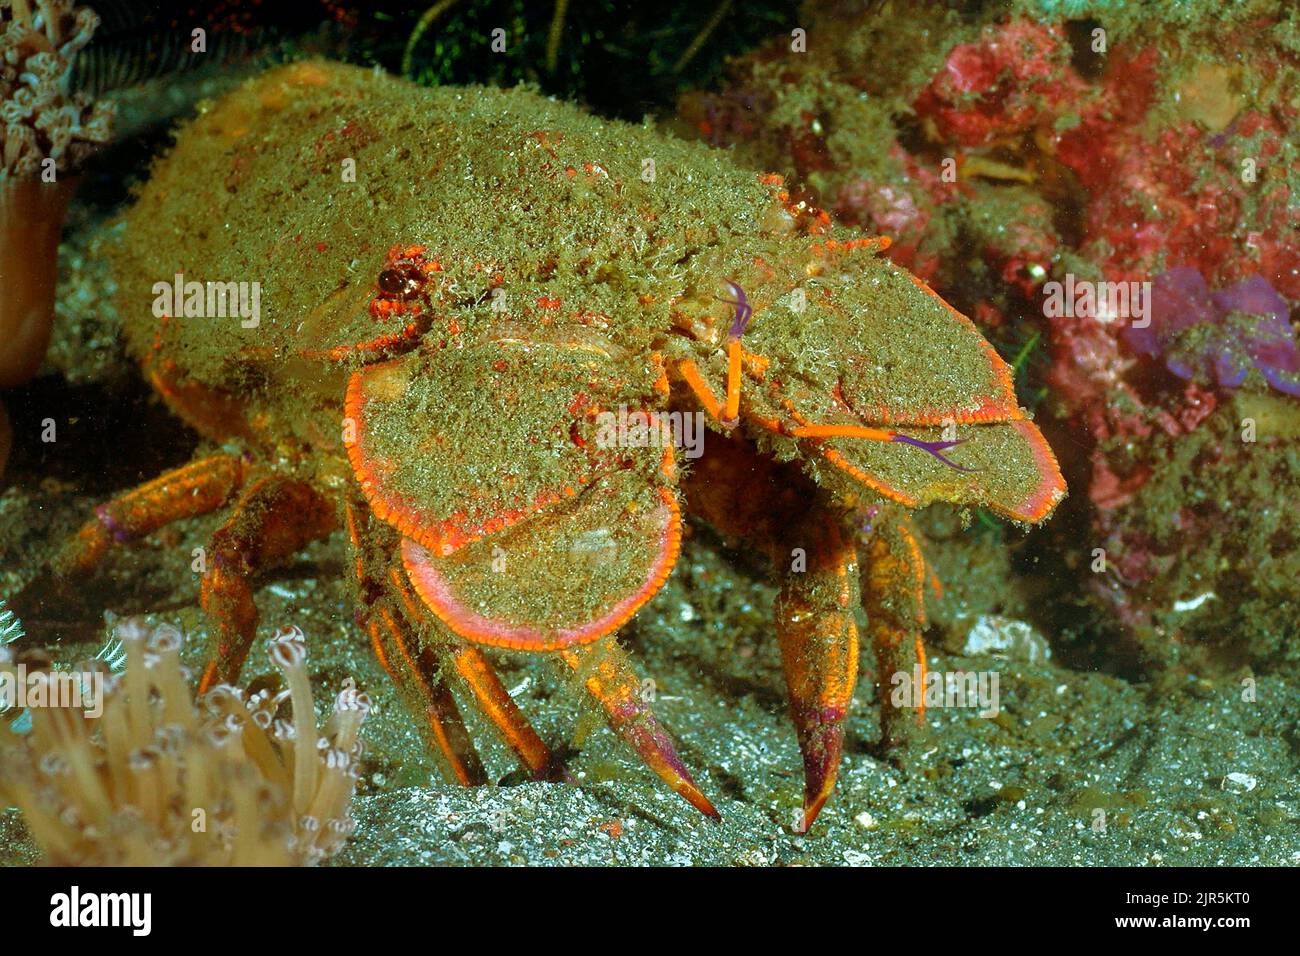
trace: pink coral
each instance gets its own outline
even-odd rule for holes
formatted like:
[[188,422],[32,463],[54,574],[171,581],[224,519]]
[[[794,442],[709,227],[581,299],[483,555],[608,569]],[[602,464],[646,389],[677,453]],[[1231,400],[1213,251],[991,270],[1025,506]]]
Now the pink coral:
[[1061,27],[1015,18],[1004,24],[986,26],[977,42],[954,45],[943,68],[915,101],[916,113],[932,120],[942,141],[964,148],[979,147],[1048,124],[1067,107],[1073,108],[1088,90],[1086,85],[1069,66],[1070,48]]

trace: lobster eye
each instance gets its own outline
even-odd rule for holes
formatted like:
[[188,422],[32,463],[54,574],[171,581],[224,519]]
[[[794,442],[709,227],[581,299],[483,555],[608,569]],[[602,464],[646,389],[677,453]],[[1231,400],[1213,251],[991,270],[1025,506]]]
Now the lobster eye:
[[424,277],[418,270],[413,268],[403,269],[390,269],[382,270],[378,278],[378,287],[383,293],[398,296],[408,296],[417,291],[423,283]]

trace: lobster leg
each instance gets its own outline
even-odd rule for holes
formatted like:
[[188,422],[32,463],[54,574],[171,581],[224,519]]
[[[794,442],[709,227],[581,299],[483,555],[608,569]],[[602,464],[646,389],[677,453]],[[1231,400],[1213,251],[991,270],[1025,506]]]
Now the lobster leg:
[[484,653],[474,646],[458,641],[451,648],[453,665],[462,680],[473,696],[479,710],[497,729],[503,740],[516,754],[533,779],[540,780],[566,779],[566,775],[556,762],[550,750],[538,735],[502,683],[495,669]]
[[353,570],[359,589],[358,623],[366,630],[376,657],[402,696],[421,719],[421,729],[431,750],[441,754],[444,766],[453,780],[464,787],[487,783],[488,777],[436,656],[428,649],[422,649],[407,620],[393,610],[392,601],[376,569],[383,566],[383,557],[375,533],[368,510],[357,499],[347,499],[344,512],[345,527],[352,546]]
[[612,727],[659,777],[693,806],[712,819],[721,820],[720,815],[694,782],[666,732],[660,727],[646,698],[642,682],[612,634],[589,645],[562,650],[557,654],[566,668],[581,680],[586,690],[604,709]]
[[851,706],[858,668],[858,634],[853,615],[860,601],[856,549],[833,516],[822,515],[818,524],[809,526],[802,539],[807,555],[779,566],[781,585],[775,608],[775,619],[791,711],[804,764],[805,784],[802,831],[811,826],[834,788],[843,752],[845,719]]
[[[480,711],[493,724],[535,779],[553,779],[555,763],[549,750],[505,689],[490,662],[480,651],[439,629],[446,646],[437,651],[419,650],[419,640],[410,634],[406,620],[426,627],[430,620],[399,568],[389,565],[386,582],[372,569],[383,566],[383,538],[390,554],[395,547],[397,537],[370,521],[368,510],[355,499],[346,504],[345,519],[363,605],[379,605],[378,613],[364,613],[363,620],[378,660],[400,689],[422,702],[433,742],[446,759],[460,783],[485,782],[486,774],[468,736],[445,676],[453,667],[471,692]],[[406,621],[398,620],[386,607],[393,594],[400,600]]]
[[[556,779],[558,773],[552,753],[536,732],[502,683],[494,667],[482,651],[437,624],[437,628],[443,647],[442,659],[449,662],[473,697],[478,709],[496,728],[502,739],[516,754],[533,779],[541,780]],[[408,614],[413,620],[429,623],[430,617],[411,590],[401,570],[393,566],[390,570],[390,585],[401,599]]]
[[73,538],[65,544],[52,563],[58,575],[81,575],[93,570],[113,546],[143,537],[174,521],[211,512],[220,507],[242,484],[246,475],[246,462],[239,456],[222,454],[196,460],[168,472],[96,507],[94,518],[86,522]]
[[[410,633],[406,622],[398,617],[382,602],[365,623],[378,655],[399,689],[416,698],[424,705],[424,729],[429,740],[445,759],[456,782],[464,787],[488,783],[488,777],[464,723],[450,688],[443,675],[436,655],[429,649],[419,650],[417,638]],[[391,647],[395,653],[384,653]]]
[[201,581],[200,603],[211,622],[216,639],[216,652],[203,671],[198,692],[204,693],[217,683],[236,681],[252,641],[258,619],[251,582],[254,576],[294,555],[309,542],[326,537],[335,528],[335,516],[329,502],[306,483],[271,476],[257,482],[244,492],[226,523],[214,533],[209,550],[209,565]]
[[[881,710],[882,748],[891,749],[907,746],[924,724],[924,697],[926,658],[922,636],[926,623],[924,596],[926,565],[915,533],[909,520],[900,513],[878,522],[865,549],[861,588],[868,617],[868,630],[876,655]],[[895,674],[904,674],[910,682],[919,673],[920,681],[912,694],[917,703],[915,717],[894,705],[890,689]]]
[[774,613],[791,713],[803,759],[805,775],[803,829],[811,825],[834,787],[843,750],[843,722],[851,703],[858,669],[858,636],[854,615],[859,604],[859,576],[855,543],[843,528],[843,518],[832,509],[820,506],[814,490],[798,470],[759,453],[745,440],[716,440],[686,478],[687,499],[691,509],[729,539],[751,543],[769,555],[781,586]]
[[689,506],[727,538],[754,544],[770,556],[781,587],[774,614],[791,712],[804,764],[805,781],[802,829],[811,826],[834,787],[843,750],[843,722],[851,704],[858,669],[858,636],[854,615],[859,604],[859,576],[855,543],[843,530],[840,514],[816,504],[817,498],[807,479],[796,469],[776,462],[743,440],[712,441],[708,453],[697,462],[685,482]]

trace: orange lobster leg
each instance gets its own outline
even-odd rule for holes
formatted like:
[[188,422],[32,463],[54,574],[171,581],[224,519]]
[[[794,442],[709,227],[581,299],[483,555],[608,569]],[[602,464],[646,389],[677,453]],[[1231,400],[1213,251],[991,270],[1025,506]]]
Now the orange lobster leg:
[[[882,747],[890,749],[906,745],[924,724],[924,698],[926,658],[922,636],[926,623],[924,596],[926,565],[915,534],[907,518],[899,514],[878,522],[865,549],[861,585],[864,606],[868,616],[868,631],[877,657],[877,679],[880,689]],[[903,674],[910,683],[919,673],[920,685],[913,688],[914,715],[894,705],[891,692],[895,674]]]
[[411,590],[402,571],[392,566],[389,574],[391,587],[401,599],[409,618],[436,628],[448,658],[471,694],[480,711],[496,728],[504,741],[515,753],[535,780],[556,779],[557,770],[552,753],[536,732],[502,683],[492,664],[480,649],[462,640],[435,622]]
[[694,394],[702,407],[709,416],[719,421],[723,420],[725,412],[723,407],[707,382],[701,374],[694,360],[684,359],[677,363],[676,370]]
[[235,683],[254,636],[257,620],[251,581],[258,574],[291,557],[310,542],[328,536],[335,526],[334,512],[327,501],[306,483],[278,478],[264,478],[245,491],[227,522],[214,533],[209,550],[208,567],[201,581],[200,602],[211,623],[217,644],[215,655],[206,666],[198,686],[201,694],[220,682]]
[[358,622],[367,632],[376,658],[421,721],[421,729],[431,750],[440,753],[451,779],[465,787],[487,782],[487,775],[435,652],[422,648],[408,621],[419,621],[418,615],[397,613],[379,570],[384,565],[383,549],[395,547],[396,537],[373,525],[368,511],[357,498],[345,500],[344,525],[352,546],[353,572],[359,588]]
[[806,566],[786,559],[775,609],[776,626],[791,710],[805,769],[803,831],[811,826],[834,788],[843,752],[844,721],[851,705],[858,670],[858,636],[853,614],[859,602],[856,548],[831,516],[820,516],[822,523],[790,538],[806,548]]
[[388,670],[399,688],[420,701],[424,707],[424,731],[433,746],[445,759],[455,781],[464,787],[488,783],[488,776],[467,730],[450,688],[442,673],[436,655],[429,649],[419,650],[417,639],[408,631],[407,624],[382,604],[367,622],[367,628],[376,647],[392,647],[395,651],[388,659],[395,664],[400,661],[402,671]]
[[626,654],[618,645],[612,634],[590,645],[565,649],[558,654],[566,667],[582,681],[586,690],[605,710],[611,725],[661,779],[693,806],[709,817],[720,821],[720,815],[694,782],[678,755],[671,740],[658,723],[647,701],[641,680],[631,666]]
[[735,337],[728,342],[728,370],[722,421],[725,425],[733,426],[738,422],[742,382],[742,363],[743,351],[739,337]]
[[483,652],[472,645],[459,642],[452,649],[454,667],[472,694],[480,711],[497,729],[505,743],[513,750],[535,780],[548,780],[564,778],[564,773],[558,768],[550,750],[538,735],[504,686],[492,665]]
[[145,536],[173,521],[208,513],[219,508],[244,481],[247,467],[242,457],[223,454],[197,460],[167,473],[97,507],[94,515],[62,549],[53,562],[56,573],[67,575],[84,574],[93,569],[114,544],[127,542]]
[[855,541],[843,530],[841,517],[833,510],[818,506],[816,493],[799,470],[759,453],[749,442],[715,441],[685,479],[689,507],[728,539],[755,545],[770,556],[781,586],[774,614],[793,720],[805,768],[803,828],[810,827],[834,787],[843,750],[843,722],[851,704],[858,668],[858,636],[854,616],[859,600],[860,579]]
[[697,365],[692,359],[682,359],[675,364],[676,372],[689,388],[704,411],[725,429],[730,430],[738,424],[742,389],[743,372],[748,365],[753,376],[760,379],[768,361],[766,357],[744,351],[738,337],[730,340],[727,346],[727,373],[723,396],[720,401]]

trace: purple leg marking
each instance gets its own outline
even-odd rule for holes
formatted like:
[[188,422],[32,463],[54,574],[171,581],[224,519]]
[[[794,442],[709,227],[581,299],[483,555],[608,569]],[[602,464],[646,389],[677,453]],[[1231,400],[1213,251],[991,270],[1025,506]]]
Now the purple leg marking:
[[735,306],[736,314],[729,329],[729,337],[734,339],[742,336],[752,315],[752,308],[748,303],[743,289],[734,281],[728,279],[724,281],[737,297],[733,300],[721,299],[718,300]]
[[136,535],[134,535],[113,518],[107,503],[102,503],[94,507],[94,512],[98,520],[110,534],[114,541],[119,544],[128,543],[135,539]]
[[959,471],[966,472],[973,472],[977,470],[959,465],[943,455],[941,452],[954,446],[961,444],[964,440],[944,441],[927,441],[896,433],[890,441],[907,444],[925,451],[943,463]]

